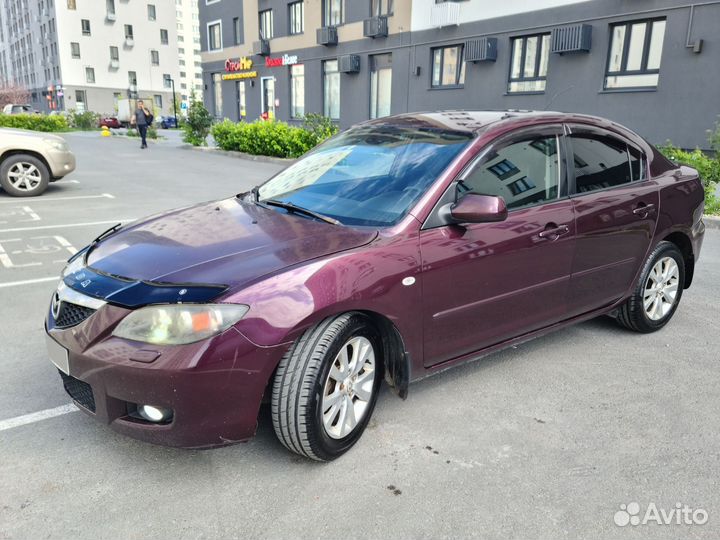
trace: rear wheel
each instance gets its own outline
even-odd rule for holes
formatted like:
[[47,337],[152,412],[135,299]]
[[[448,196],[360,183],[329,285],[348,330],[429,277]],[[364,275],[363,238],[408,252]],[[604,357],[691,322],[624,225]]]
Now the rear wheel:
[[34,156],[26,154],[14,154],[5,159],[0,167],[0,183],[2,187],[9,195],[19,197],[40,195],[46,190],[50,179],[50,174],[47,167],[41,160]]
[[381,342],[377,331],[362,314],[349,313],[327,319],[303,334],[281,360],[274,380],[271,405],[274,430],[279,439],[289,450],[319,461],[328,461],[338,457],[350,449],[361,436],[373,412],[382,378]]
[[676,310],[682,295],[685,276],[685,271],[683,255],[675,245],[669,242],[664,241],[659,243],[647,259],[640,276],[631,296],[619,310],[617,320],[625,327],[638,332],[647,333],[658,330],[668,323]]

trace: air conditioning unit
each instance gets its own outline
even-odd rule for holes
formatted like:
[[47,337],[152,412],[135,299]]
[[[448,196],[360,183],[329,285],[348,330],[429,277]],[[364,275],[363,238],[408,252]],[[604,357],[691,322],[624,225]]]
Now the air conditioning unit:
[[269,40],[265,39],[261,39],[253,43],[253,54],[263,56],[270,56],[270,45]]
[[466,62],[471,62],[496,61],[497,57],[497,38],[492,38],[485,37],[481,38],[468,40],[465,42],[464,53]]
[[125,40],[125,46],[128,47],[133,47],[134,45],[134,39],[131,37],[126,37]]
[[369,18],[364,20],[363,33],[364,36],[373,38],[382,37],[386,37],[388,34],[388,20],[386,16],[380,16]]
[[116,21],[116,15],[117,14],[108,12],[106,15],[106,20],[110,22],[112,22]]
[[591,42],[592,26],[587,24],[578,24],[575,25],[553,28],[551,35],[551,52],[559,54],[582,52],[589,52],[591,48]]
[[109,65],[110,69],[116,70],[119,69],[119,60],[111,60]]
[[338,39],[337,28],[333,26],[329,26],[325,27],[322,27],[317,30],[317,43],[321,45],[333,46],[338,44]]
[[339,68],[339,72],[344,73],[358,73],[360,70],[360,65],[361,61],[359,55],[349,54],[351,55],[346,55],[340,56],[338,60]]

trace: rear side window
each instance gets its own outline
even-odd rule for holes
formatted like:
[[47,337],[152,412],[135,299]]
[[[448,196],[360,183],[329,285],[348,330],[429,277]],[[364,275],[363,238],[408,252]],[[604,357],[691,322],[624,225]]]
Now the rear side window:
[[508,209],[522,208],[557,199],[560,174],[558,158],[558,138],[553,135],[518,141],[495,150],[468,173],[458,185],[459,193],[471,192],[486,195],[500,196],[504,198]]
[[[616,139],[594,134],[575,134],[571,136],[576,186],[576,193],[588,193],[594,191],[628,184],[633,181],[632,165],[629,156],[627,144]],[[634,167],[639,178],[642,172],[642,160],[638,160]]]

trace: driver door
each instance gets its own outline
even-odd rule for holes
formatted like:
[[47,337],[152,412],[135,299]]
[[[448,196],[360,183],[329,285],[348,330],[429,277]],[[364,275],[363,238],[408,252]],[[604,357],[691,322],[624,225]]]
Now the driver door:
[[[536,127],[518,132],[483,150],[443,197],[421,231],[420,242],[422,259],[424,360],[426,367],[438,364],[558,322],[565,317],[575,240],[573,204],[568,198],[562,125]],[[497,223],[443,224],[438,210],[469,192],[503,197],[509,210],[507,219]]]

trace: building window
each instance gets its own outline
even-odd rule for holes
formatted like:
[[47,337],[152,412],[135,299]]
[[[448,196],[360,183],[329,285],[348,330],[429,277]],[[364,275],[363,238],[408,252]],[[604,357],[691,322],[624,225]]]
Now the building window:
[[76,10],[76,0],[67,0],[67,9],[70,10]]
[[154,97],[154,104],[156,108],[161,109],[162,109],[162,95],[155,94]]
[[370,17],[376,17],[386,15],[392,15],[393,11],[393,0],[371,0],[371,10]]
[[147,4],[147,8],[148,20],[153,21],[157,20],[156,19],[156,8],[154,4]]
[[129,24],[125,24],[124,26],[125,38],[128,39],[133,39],[133,26]]
[[212,77],[213,83],[214,107],[214,114],[216,118],[221,118],[222,116],[223,105],[222,100],[222,79],[220,73],[214,73]]
[[297,64],[290,66],[290,116],[293,118],[301,118],[304,116],[305,106],[305,92],[304,69],[304,64]]
[[338,60],[328,60],[323,62],[323,112],[325,116],[334,119],[339,119],[340,113],[340,74],[338,70]]
[[259,12],[259,32],[260,38],[268,40],[273,38],[273,14],[272,9],[268,9]]
[[81,21],[82,35],[86,36],[90,36],[91,34],[90,21],[86,19],[82,19]]
[[115,7],[115,1],[113,0],[106,0],[106,13],[109,15],[114,15],[116,14]]
[[128,71],[128,82],[129,86],[136,86],[137,84],[137,76],[135,71]]
[[343,8],[344,0],[323,0],[323,26],[335,26],[343,24]]
[[391,54],[370,56],[370,78],[370,118],[376,118],[389,116],[391,112],[392,58]]
[[242,26],[240,17],[234,17],[233,20],[233,44],[237,45],[242,43]]
[[169,43],[169,39],[168,30],[166,29],[160,29],[160,38],[161,44],[167,45]]
[[295,35],[300,34],[304,32],[304,4],[303,0],[298,2],[293,2],[288,5],[289,11],[289,35]]
[[86,75],[86,82],[89,83],[95,83],[95,75],[94,68],[90,67],[86,67],[85,69]]
[[172,88],[172,79],[170,74],[163,74],[163,86],[168,89]]
[[222,25],[221,21],[215,21],[211,23],[208,23],[207,27],[208,35],[208,51],[218,51],[222,50]]
[[80,58],[80,46],[78,42],[71,42],[71,57],[74,58]]
[[664,19],[617,24],[611,26],[611,39],[605,83],[605,89],[628,88],[654,88],[658,85],[659,74],[666,23]]
[[152,50],[150,51],[151,61],[151,65],[156,66],[160,65],[159,64],[159,54],[157,50]]
[[77,108],[78,112],[82,112],[85,110],[86,100],[86,95],[84,90],[76,90],[75,93],[75,97],[77,105]]
[[510,74],[508,92],[545,92],[548,65],[550,44],[550,34],[541,34],[539,35],[525,36],[511,39],[512,47]]
[[431,87],[455,87],[464,85],[465,70],[464,61],[464,45],[453,46],[436,48],[432,49],[432,72]]
[[119,61],[119,50],[117,46],[110,46],[110,57],[111,61]]
[[238,118],[243,120],[246,116],[246,94],[245,81],[237,81],[236,86],[238,109]]
[[181,71],[180,70],[179,75],[181,78],[185,78],[187,75],[185,71]]

